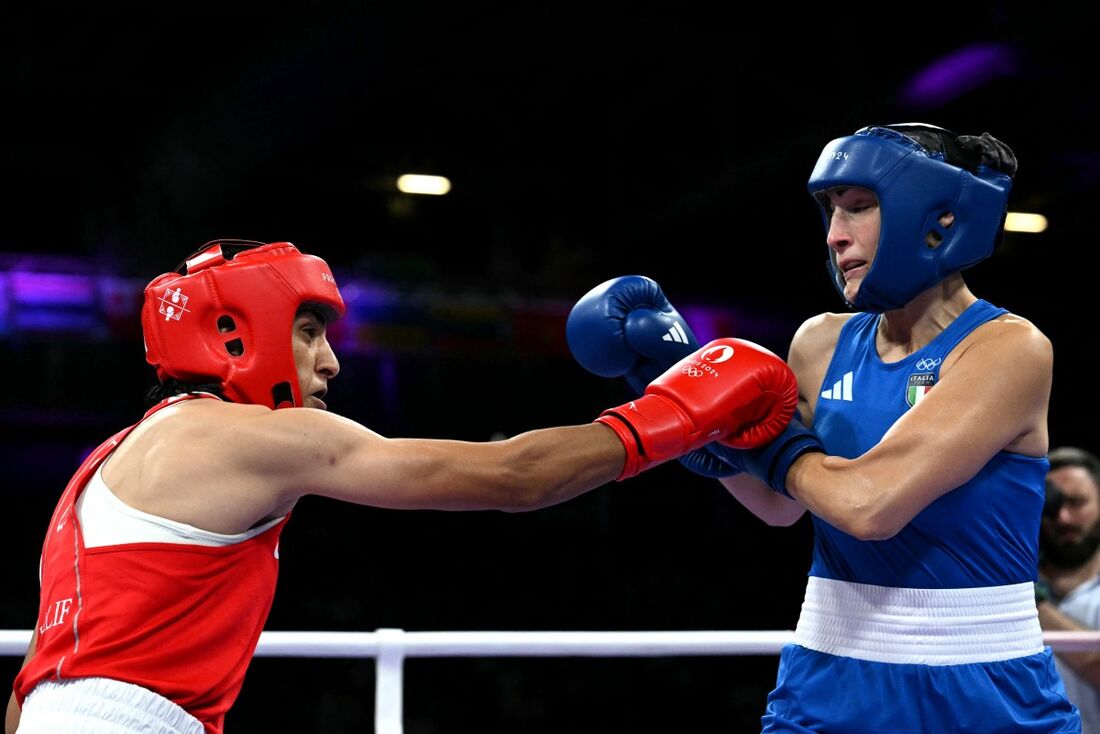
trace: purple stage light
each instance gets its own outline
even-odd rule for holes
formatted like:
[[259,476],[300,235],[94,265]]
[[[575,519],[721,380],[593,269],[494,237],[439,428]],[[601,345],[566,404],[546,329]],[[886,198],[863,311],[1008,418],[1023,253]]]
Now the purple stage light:
[[32,306],[75,307],[93,307],[95,303],[95,285],[92,276],[22,271],[17,270],[10,272],[11,298],[15,305]]
[[999,77],[1014,74],[1017,69],[1017,59],[1015,49],[1007,45],[990,43],[978,43],[961,48],[933,62],[915,74],[901,91],[901,99],[911,106],[927,108],[941,105]]

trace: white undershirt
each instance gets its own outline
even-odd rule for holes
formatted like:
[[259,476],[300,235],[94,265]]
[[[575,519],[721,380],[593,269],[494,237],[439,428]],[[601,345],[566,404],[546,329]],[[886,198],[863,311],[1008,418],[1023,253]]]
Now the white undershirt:
[[141,511],[127,505],[112,493],[101,477],[102,464],[92,476],[77,502],[77,512],[86,548],[145,542],[172,543],[218,547],[236,544],[257,536],[281,521],[282,517],[276,518],[242,533],[224,534],[208,531]]

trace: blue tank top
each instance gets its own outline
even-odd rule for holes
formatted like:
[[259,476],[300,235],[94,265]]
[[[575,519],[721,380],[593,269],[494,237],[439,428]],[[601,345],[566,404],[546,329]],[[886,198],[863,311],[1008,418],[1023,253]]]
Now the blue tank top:
[[[1044,498],[1044,481],[1050,462],[1044,457],[1032,457],[1000,451],[969,481],[932,502],[893,538],[879,541],[860,541],[815,516],[815,545],[811,576],[893,587],[918,588],[969,588],[1019,583],[1036,580],[1039,526]],[[1008,311],[980,300],[967,309],[928,345],[898,362],[883,363],[874,344],[880,315],[862,312],[845,322],[819,395],[813,425],[830,455],[856,458],[877,444],[886,431],[936,384],[943,360],[969,332]]]

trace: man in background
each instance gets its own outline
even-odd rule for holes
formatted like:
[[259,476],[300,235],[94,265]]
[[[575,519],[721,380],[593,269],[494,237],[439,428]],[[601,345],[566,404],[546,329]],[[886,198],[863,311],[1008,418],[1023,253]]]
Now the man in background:
[[[1083,449],[1067,446],[1054,449],[1049,455],[1050,465],[1047,486],[1047,496],[1040,534],[1040,579],[1036,587],[1040,625],[1046,631],[1092,631],[1100,628],[1100,458]],[[1100,650],[1085,652],[1057,652],[1056,664],[1064,681],[1068,696],[1080,709],[1084,734],[1100,733]]]

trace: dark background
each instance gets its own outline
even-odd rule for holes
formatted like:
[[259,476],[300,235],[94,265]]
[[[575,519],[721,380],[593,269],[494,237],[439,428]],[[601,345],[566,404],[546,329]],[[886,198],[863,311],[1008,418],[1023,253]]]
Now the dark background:
[[[58,270],[108,274],[139,286],[215,236],[290,241],[327,259],[343,282],[385,283],[428,324],[350,336],[328,405],[383,434],[484,440],[542,426],[584,422],[625,397],[624,386],[589,375],[572,362],[564,345],[564,317],[577,297],[608,277],[639,272],[657,279],[675,304],[720,314],[724,330],[782,352],[804,317],[845,307],[825,277],[822,226],[804,184],[823,144],[866,124],[919,120],[974,134],[987,130],[1014,147],[1021,164],[1010,208],[1046,214],[1051,226],[1043,235],[1008,234],[997,255],[967,274],[975,293],[1030,318],[1054,341],[1051,442],[1097,448],[1079,397],[1092,387],[1092,330],[1083,321],[1094,282],[1093,214],[1100,175],[1094,24],[1069,5],[1001,2],[927,6],[743,7],[648,3],[445,3],[303,2],[291,6],[200,2],[168,6],[109,3],[8,7],[0,24],[0,275],[32,255]],[[811,545],[810,525],[767,529],[712,483],[670,464],[556,507],[524,515],[387,511],[307,497],[283,535],[281,578],[269,630],[624,630],[791,629],[796,622]],[[757,727],[777,660],[762,658],[412,660],[407,664],[406,730],[411,734],[458,732],[748,732]],[[0,627],[27,629],[36,617],[38,547],[54,501],[84,451],[139,415],[150,383],[134,312],[105,329],[4,330],[0,336],[5,477],[0,549],[5,571]],[[257,659],[228,723],[229,731],[371,731],[374,661]],[[966,49],[988,60],[971,79],[958,63],[937,94],[913,95],[913,85],[930,67]],[[446,174],[455,188],[440,200],[393,193],[393,178],[404,171]],[[0,679],[11,680],[19,661],[3,658]]]

